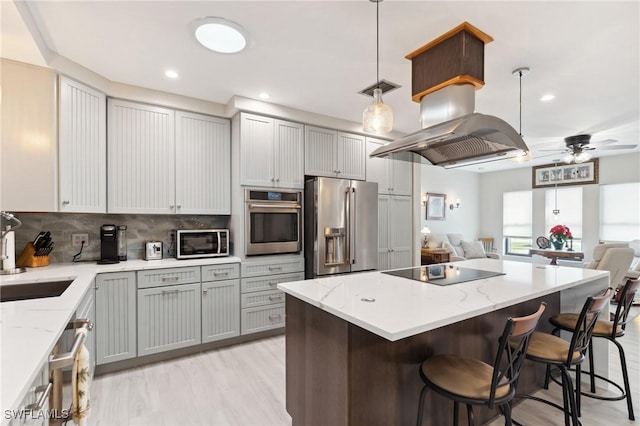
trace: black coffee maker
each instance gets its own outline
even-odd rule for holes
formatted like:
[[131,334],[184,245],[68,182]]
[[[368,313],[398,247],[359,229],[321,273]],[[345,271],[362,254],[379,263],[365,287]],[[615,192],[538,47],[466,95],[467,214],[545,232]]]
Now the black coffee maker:
[[118,244],[117,229],[116,225],[107,224],[103,224],[100,229],[101,249],[101,255],[100,260],[96,263],[101,264],[108,264],[119,263],[118,250]]

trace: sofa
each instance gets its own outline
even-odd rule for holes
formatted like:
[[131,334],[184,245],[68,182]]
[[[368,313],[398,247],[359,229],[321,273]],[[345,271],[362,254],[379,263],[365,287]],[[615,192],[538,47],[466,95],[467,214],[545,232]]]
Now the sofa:
[[632,261],[631,265],[625,277],[632,279],[636,279],[640,278],[640,239],[635,239],[637,240],[633,240],[629,243],[629,247],[634,250],[634,257]]
[[496,253],[486,253],[482,244],[480,241],[464,240],[462,234],[457,233],[439,234],[431,233],[426,235],[426,247],[433,248],[444,248],[450,253],[450,261],[458,261],[475,258],[486,258],[501,259],[500,255]]

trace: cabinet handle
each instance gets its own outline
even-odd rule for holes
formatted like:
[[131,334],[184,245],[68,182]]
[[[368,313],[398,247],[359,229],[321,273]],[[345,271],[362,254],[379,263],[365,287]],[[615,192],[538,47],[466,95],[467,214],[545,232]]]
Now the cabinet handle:
[[269,281],[268,284],[270,286],[276,286],[278,282],[276,281]]
[[174,209],[175,205],[170,205],[169,207],[170,209]]
[[280,319],[282,318],[282,314],[279,314],[275,315],[269,315],[269,320]]
[[276,182],[279,182],[280,179],[278,178],[276,178]]
[[179,293],[179,290],[163,290],[162,293],[162,295],[170,294]]
[[228,276],[229,274],[229,272],[215,272],[214,270],[213,274],[215,277],[222,276]]
[[163,282],[167,282],[171,281],[174,282],[179,280],[179,277],[177,276],[172,276],[168,277],[162,277],[161,281]]
[[273,178],[272,176],[270,180],[273,182],[274,182],[275,178],[274,180],[274,176]]
[[270,266],[268,267],[269,271],[276,271],[280,270],[280,271],[282,270],[282,266]]
[[71,203],[69,202],[71,201],[65,200],[61,203],[64,205],[67,205]]
[[177,205],[177,208],[180,209],[181,209],[181,205]]
[[25,407],[26,410],[38,411],[42,409],[46,400],[49,396],[53,387],[53,383],[49,382],[48,384],[44,385],[37,386],[35,389],[35,394],[41,393],[41,395],[36,402]]
[[270,301],[277,300],[282,300],[282,296],[280,295],[269,295],[268,297]]
[[208,292],[208,290],[207,289],[203,289],[203,293],[205,296]]

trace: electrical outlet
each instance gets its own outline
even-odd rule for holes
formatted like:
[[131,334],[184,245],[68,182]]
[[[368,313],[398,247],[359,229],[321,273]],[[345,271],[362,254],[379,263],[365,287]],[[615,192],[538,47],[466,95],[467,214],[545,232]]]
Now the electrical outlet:
[[79,248],[82,246],[82,242],[84,242],[84,244],[85,248],[88,244],[89,240],[89,234],[85,233],[79,234],[81,233],[76,233],[71,235],[72,243],[72,247],[75,248]]

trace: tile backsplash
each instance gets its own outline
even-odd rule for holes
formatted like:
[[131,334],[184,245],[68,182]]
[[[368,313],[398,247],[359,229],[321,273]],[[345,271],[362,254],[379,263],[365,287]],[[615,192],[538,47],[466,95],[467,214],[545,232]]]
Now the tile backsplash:
[[16,235],[16,257],[20,254],[27,243],[34,240],[39,231],[50,231],[55,245],[50,255],[50,263],[72,262],[73,257],[79,250],[71,246],[71,235],[77,233],[89,233],[89,243],[83,249],[80,260],[87,261],[94,261],[100,259],[100,227],[104,224],[127,225],[127,247],[128,259],[142,259],[144,255],[144,242],[150,240],[163,241],[163,257],[168,257],[169,231],[173,229],[191,229],[228,228],[230,216],[158,215],[110,214],[39,213],[14,213],[24,224],[15,231]]

